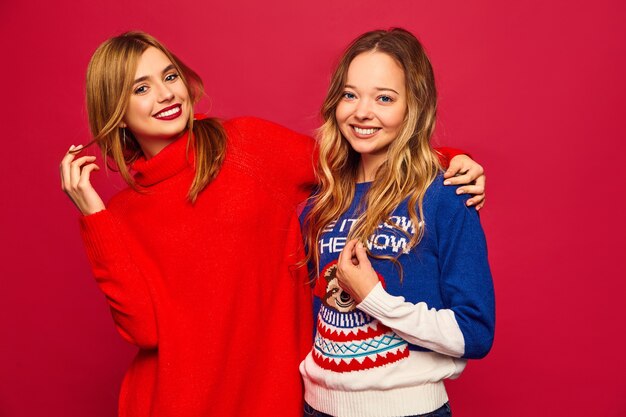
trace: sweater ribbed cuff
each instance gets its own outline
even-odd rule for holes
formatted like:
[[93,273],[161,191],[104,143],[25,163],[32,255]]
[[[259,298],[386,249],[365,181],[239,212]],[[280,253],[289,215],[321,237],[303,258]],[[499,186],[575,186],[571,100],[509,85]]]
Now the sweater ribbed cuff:
[[390,312],[400,303],[404,302],[404,297],[397,297],[390,294],[384,289],[380,281],[370,292],[362,302],[357,305],[358,309],[376,318],[383,317],[388,317]]
[[123,250],[121,246],[121,233],[119,229],[119,225],[117,221],[108,210],[103,210],[90,215],[84,216],[80,219],[80,227],[81,235],[90,259],[101,259],[113,256]]

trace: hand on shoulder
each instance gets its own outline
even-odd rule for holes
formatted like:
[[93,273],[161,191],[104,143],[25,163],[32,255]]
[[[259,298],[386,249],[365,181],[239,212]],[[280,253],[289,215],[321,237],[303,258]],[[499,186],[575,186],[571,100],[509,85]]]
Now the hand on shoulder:
[[474,206],[477,211],[483,208],[485,204],[485,194],[486,178],[483,167],[467,155],[457,155],[451,159],[450,164],[444,175],[445,180],[443,185],[462,185],[456,190],[457,194],[469,194],[474,195],[466,201],[467,206]]

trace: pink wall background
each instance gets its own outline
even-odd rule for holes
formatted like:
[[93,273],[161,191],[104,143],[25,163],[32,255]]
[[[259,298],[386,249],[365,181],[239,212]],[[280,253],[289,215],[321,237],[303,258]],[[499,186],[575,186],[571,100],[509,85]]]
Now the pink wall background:
[[[69,145],[88,141],[84,104],[84,74],[90,54],[105,38],[129,29],[144,29],[159,38],[204,77],[209,98],[199,108],[219,116],[254,115],[277,121],[299,131],[310,132],[317,124],[317,113],[333,65],[343,47],[358,34],[374,28],[401,26],[413,31],[424,41],[435,67],[440,90],[439,142],[469,150],[488,171],[488,205],[481,216],[488,238],[497,295],[497,328],[495,346],[487,359],[471,363],[461,379],[448,385],[456,417],[577,416],[626,416],[626,238],[624,98],[626,94],[626,3],[620,0],[507,2],[487,0],[425,2],[417,0],[222,1],[72,1],[30,2],[2,0],[0,10],[2,162],[0,166],[0,416],[114,417],[120,380],[135,350],[116,334],[105,303],[90,274],[78,234],[77,212],[59,189],[58,162]],[[108,196],[120,183],[100,172],[94,182]]]

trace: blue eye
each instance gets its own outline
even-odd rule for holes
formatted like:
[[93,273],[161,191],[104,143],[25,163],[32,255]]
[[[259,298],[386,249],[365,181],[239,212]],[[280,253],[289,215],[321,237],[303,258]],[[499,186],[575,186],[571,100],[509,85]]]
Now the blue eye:
[[342,94],[343,99],[352,100],[356,98],[356,95],[353,93],[347,91]]
[[142,85],[134,90],[134,94],[142,94],[146,92],[148,87],[144,85]]
[[176,73],[170,73],[172,74],[168,74],[165,78],[165,81],[173,81],[175,80],[180,76]]
[[389,96],[383,95],[378,98],[381,102],[386,103],[392,103],[394,101],[393,98]]

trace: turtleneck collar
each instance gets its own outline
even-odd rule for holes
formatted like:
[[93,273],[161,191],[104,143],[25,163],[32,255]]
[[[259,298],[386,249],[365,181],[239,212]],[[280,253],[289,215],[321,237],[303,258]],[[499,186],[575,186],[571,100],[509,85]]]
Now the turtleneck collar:
[[147,159],[143,156],[136,160],[131,166],[132,170],[136,172],[134,178],[137,184],[143,187],[149,187],[174,176],[189,167],[193,167],[194,155],[192,146],[187,154],[188,130],[180,138],[167,146],[151,159]]

